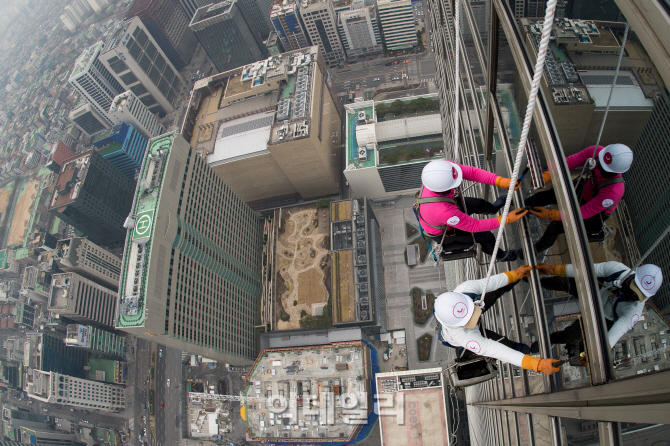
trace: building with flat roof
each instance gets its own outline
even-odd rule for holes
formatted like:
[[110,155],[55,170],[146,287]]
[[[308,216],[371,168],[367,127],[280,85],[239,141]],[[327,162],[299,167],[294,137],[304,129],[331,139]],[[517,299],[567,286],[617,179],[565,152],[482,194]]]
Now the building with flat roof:
[[411,0],[378,0],[377,5],[379,15],[379,19],[382,29],[384,42],[388,51],[396,51],[414,48],[418,43],[416,30],[414,24],[414,15]]
[[115,97],[110,108],[109,113],[111,118],[132,126],[144,136],[148,140],[163,133],[165,130],[156,117],[151,111],[132,91],[129,90]]
[[133,126],[123,123],[95,135],[92,142],[98,153],[101,155],[130,180],[134,182],[146,150],[148,140]]
[[105,286],[111,289],[117,289],[119,281],[121,264],[121,259],[107,250],[102,248],[85,238],[73,237],[73,238],[58,240],[55,252],[54,260],[60,270],[64,272],[74,272],[95,282]]
[[339,62],[344,60],[345,56],[344,49],[338,32],[337,19],[337,15],[335,11],[333,2],[325,0],[302,0],[299,12],[310,39],[313,45],[317,45],[321,51],[326,62],[330,65],[335,65]]
[[90,325],[72,324],[68,324],[66,335],[64,342],[66,346],[81,349],[98,354],[123,358],[125,357],[125,348],[126,338],[108,331]]
[[332,260],[332,305],[333,325],[337,327],[360,326],[370,333],[386,332],[387,322],[386,295],[382,257],[380,227],[367,199],[357,199],[331,202],[330,240]]
[[347,57],[351,58],[380,53],[382,50],[382,40],[378,24],[377,9],[374,5],[355,9],[353,4],[350,10],[342,11],[338,13],[338,27]]
[[71,148],[62,141],[58,141],[52,145],[51,151],[49,156],[51,161],[55,163],[60,167],[64,162],[66,160],[75,156],[76,156],[75,152],[71,150]]
[[355,197],[378,198],[413,193],[421,186],[421,173],[424,166],[432,160],[444,157],[441,123],[436,93],[393,101],[366,101],[346,105],[346,166],[344,173]]
[[189,27],[196,36],[214,65],[219,72],[224,72],[261,59],[267,56],[267,51],[263,43],[263,39],[256,35],[251,28],[240,0],[227,0],[212,5],[204,6],[198,9],[192,19]]
[[249,385],[245,391],[246,401],[242,411],[247,423],[249,439],[267,444],[276,443],[336,444],[340,443],[353,444],[363,439],[373,424],[375,416],[372,401],[376,352],[364,341],[354,341],[312,346],[268,349],[260,353],[248,376]]
[[270,18],[281,42],[286,51],[296,50],[310,45],[309,38],[305,30],[299,11],[299,2],[295,0],[276,0],[273,4],[270,10]]
[[100,41],[86,49],[76,61],[72,72],[70,76],[69,81],[74,87],[93,107],[98,114],[107,121],[108,126],[111,126],[114,122],[106,115],[112,103],[113,98],[124,91],[125,89],[105,65],[99,60],[99,56],[103,48],[104,44]]
[[106,327],[113,327],[116,301],[117,297],[116,291],[94,282],[76,273],[64,273],[52,275],[52,286],[48,309],[52,313],[65,316],[81,323],[98,325]]
[[191,145],[206,156],[208,163],[244,201],[253,206],[274,202],[331,195],[339,192],[340,167],[337,160],[340,149],[340,126],[339,101],[331,91],[325,63],[316,46],[286,53],[202,80],[196,84],[181,133],[191,140]]
[[96,151],[89,151],[67,161],[63,166],[57,178],[52,198],[49,204],[49,211],[84,234],[96,244],[103,244],[123,240],[125,236],[124,222],[130,210],[135,184]]
[[33,370],[32,381],[26,384],[26,391],[29,397],[46,403],[61,404],[79,409],[94,409],[102,411],[121,411],[125,409],[125,388],[118,385],[78,378],[53,372],[47,372],[39,370]]
[[[145,106],[153,113],[160,117],[164,117],[166,113],[172,112],[182,86],[182,79],[177,70],[139,18],[135,17],[118,24],[108,37],[104,46],[100,51],[99,60],[126,90],[132,91]],[[109,114],[114,98],[123,92],[119,92],[112,98],[106,110],[110,118],[118,116]],[[121,121],[113,121],[115,125]]]
[[51,285],[51,276],[50,272],[42,268],[44,264],[36,266],[27,266],[24,270],[22,281],[21,293],[31,299],[46,303],[50,295]]
[[111,120],[101,113],[90,103],[83,103],[71,110],[68,116],[69,118],[78,128],[89,136],[96,134],[112,126]]
[[422,444],[442,445],[446,446],[450,444],[450,434],[447,424],[450,419],[447,415],[447,408],[445,390],[446,386],[441,368],[429,368],[417,370],[377,373],[375,377],[377,391],[376,396],[380,406],[379,419],[382,446],[405,446],[414,444],[417,438],[421,438]]
[[122,266],[115,325],[117,329],[175,348],[229,363],[251,362],[255,356],[255,340],[252,334],[258,318],[262,237],[260,219],[207,164],[205,160],[177,133],[169,133],[151,140],[141,170],[130,216]]

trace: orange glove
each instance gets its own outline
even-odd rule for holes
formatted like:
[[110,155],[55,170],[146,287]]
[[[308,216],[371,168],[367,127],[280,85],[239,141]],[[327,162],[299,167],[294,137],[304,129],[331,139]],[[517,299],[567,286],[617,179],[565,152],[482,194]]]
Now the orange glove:
[[553,221],[557,221],[560,220],[560,215],[558,210],[549,209],[542,207],[534,206],[529,212],[534,215],[541,219],[549,219]]
[[539,372],[545,373],[547,375],[551,375],[559,371],[560,371],[560,367],[553,367],[552,363],[556,361],[553,359],[536,358],[529,355],[524,355],[522,362],[522,369],[533,370]]
[[[503,189],[504,189],[508,190],[510,186],[511,182],[511,179],[498,176],[495,181],[495,185]],[[520,188],[522,183],[521,180],[517,180],[514,190],[516,190]]]
[[[528,213],[528,211],[521,209],[515,209],[517,210],[510,211],[507,216],[506,223],[506,225],[512,223],[514,223],[518,221],[524,216]],[[501,215],[497,217],[496,217],[500,223],[502,219],[502,215]]]
[[566,265],[562,264],[563,265],[552,265],[544,263],[540,263],[534,266],[540,275],[552,275],[566,277]]
[[544,171],[542,175],[545,183],[547,183],[551,182],[551,175],[549,171]]
[[517,281],[524,277],[528,277],[533,267],[529,265],[523,265],[516,269],[516,270],[511,271],[503,273],[506,274],[508,278],[508,283],[512,283]]

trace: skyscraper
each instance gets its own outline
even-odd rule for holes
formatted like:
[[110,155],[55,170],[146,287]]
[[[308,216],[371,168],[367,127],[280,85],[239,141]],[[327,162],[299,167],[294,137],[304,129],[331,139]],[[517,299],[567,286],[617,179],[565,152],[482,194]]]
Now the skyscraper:
[[92,103],[82,103],[71,111],[69,114],[69,119],[80,129],[89,136],[93,135],[107,128],[111,128],[110,119],[106,116],[98,112]]
[[131,125],[147,139],[147,140],[164,132],[164,127],[145,105],[138,99],[132,91],[127,91],[115,97],[109,112],[111,118],[127,124]]
[[136,16],[140,19],[172,64],[179,70],[188,64],[194,52],[197,42],[188,26],[191,16],[186,15],[177,0],[135,0],[127,12],[125,18],[130,19]]
[[282,44],[285,51],[289,51],[299,49],[310,45],[307,34],[301,21],[299,10],[299,3],[294,0],[282,1],[284,0],[277,0],[272,6],[270,13],[270,18]]
[[81,349],[95,353],[123,358],[125,355],[125,347],[126,337],[89,325],[73,324],[68,324],[66,336],[64,342],[66,346]]
[[107,328],[113,328],[115,306],[117,295],[116,291],[99,284],[76,273],[62,273],[52,275],[52,286],[48,309],[53,313],[64,316],[81,323],[97,325]]
[[132,126],[123,123],[97,135],[93,142],[99,153],[122,173],[132,181],[134,181],[145,153],[148,140]]
[[125,238],[125,230],[123,224],[128,215],[132,202],[135,184],[96,151],[89,151],[67,161],[63,166],[57,179],[53,196],[49,204],[49,211],[88,236],[95,244],[104,244],[120,241]]
[[322,53],[324,58],[329,65],[333,65],[344,59],[345,55],[343,46],[337,28],[337,18],[332,1],[322,0],[306,0],[301,3],[300,14],[313,45],[318,45]]
[[[99,59],[103,64],[127,90],[132,91],[149,110],[160,117],[174,110],[174,105],[182,85],[182,80],[175,67],[170,61],[139,18],[136,17],[118,24],[107,40],[105,46],[101,49]],[[112,101],[106,112],[110,111]]]
[[86,49],[76,61],[74,68],[70,76],[69,81],[74,87],[93,107],[101,116],[105,118],[110,126],[114,123],[107,117],[107,113],[112,103],[113,98],[125,90],[115,77],[101,62],[98,58],[103,47],[103,42],[99,42]]
[[379,53],[382,51],[382,42],[377,19],[377,11],[375,5],[361,8],[344,11],[339,13],[339,27],[341,30],[341,35],[347,57],[355,57]]
[[26,384],[28,397],[45,402],[70,406],[80,409],[94,409],[102,411],[121,411],[125,409],[125,388],[118,385],[83,379],[66,375],[38,370],[33,370],[32,381]]
[[258,315],[258,300],[261,287],[259,273],[262,240],[260,221],[254,213],[207,164],[205,160],[178,134],[171,133],[152,139],[140,173],[125,250],[116,319],[116,328],[165,345],[226,362],[251,362],[255,354],[253,331]]
[[91,280],[112,289],[118,289],[121,260],[118,256],[95,244],[86,238],[75,237],[73,238],[58,240],[55,252],[54,259],[59,269],[65,272],[74,272]]
[[394,51],[408,49],[412,48],[417,45],[417,37],[414,22],[414,15],[411,0],[379,0],[377,4],[384,42],[388,51]]
[[242,4],[237,0],[229,0],[209,6],[198,8],[189,26],[198,39],[219,72],[228,71],[267,57],[267,51],[261,38],[254,33],[241,10]]
[[265,40],[273,29],[273,26],[269,17],[271,6],[274,0],[238,0],[243,14],[251,31],[257,39],[260,37],[261,41]]

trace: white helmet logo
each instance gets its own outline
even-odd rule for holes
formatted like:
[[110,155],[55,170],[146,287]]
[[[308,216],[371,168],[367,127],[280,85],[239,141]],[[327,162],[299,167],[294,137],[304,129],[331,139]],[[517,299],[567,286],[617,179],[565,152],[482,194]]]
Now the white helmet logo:
[[477,341],[471,340],[466,344],[466,348],[469,350],[473,351],[474,353],[478,353],[481,351],[481,347],[479,343]]
[[649,290],[655,287],[655,280],[654,276],[648,275],[647,275],[642,278],[641,282],[642,286],[645,290]]
[[631,317],[631,326],[633,326],[637,323],[639,319],[639,315],[635,314]]
[[453,316],[460,319],[466,316],[468,312],[467,310],[467,306],[463,303],[459,302],[453,308]]
[[614,203],[612,199],[606,199],[602,201],[602,206],[606,208],[612,206]]
[[457,225],[460,221],[460,219],[456,216],[454,216],[447,220],[447,224],[452,225]]

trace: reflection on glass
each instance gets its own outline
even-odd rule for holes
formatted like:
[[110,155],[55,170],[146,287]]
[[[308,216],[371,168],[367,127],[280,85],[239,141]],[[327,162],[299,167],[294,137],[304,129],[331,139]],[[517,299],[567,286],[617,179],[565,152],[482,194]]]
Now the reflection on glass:
[[[600,444],[599,430],[598,421],[589,420],[575,419],[562,417],[557,419],[560,424],[560,433],[563,445],[595,445]],[[546,437],[545,440],[551,441],[551,437]],[[533,419],[538,418],[534,414]]]

